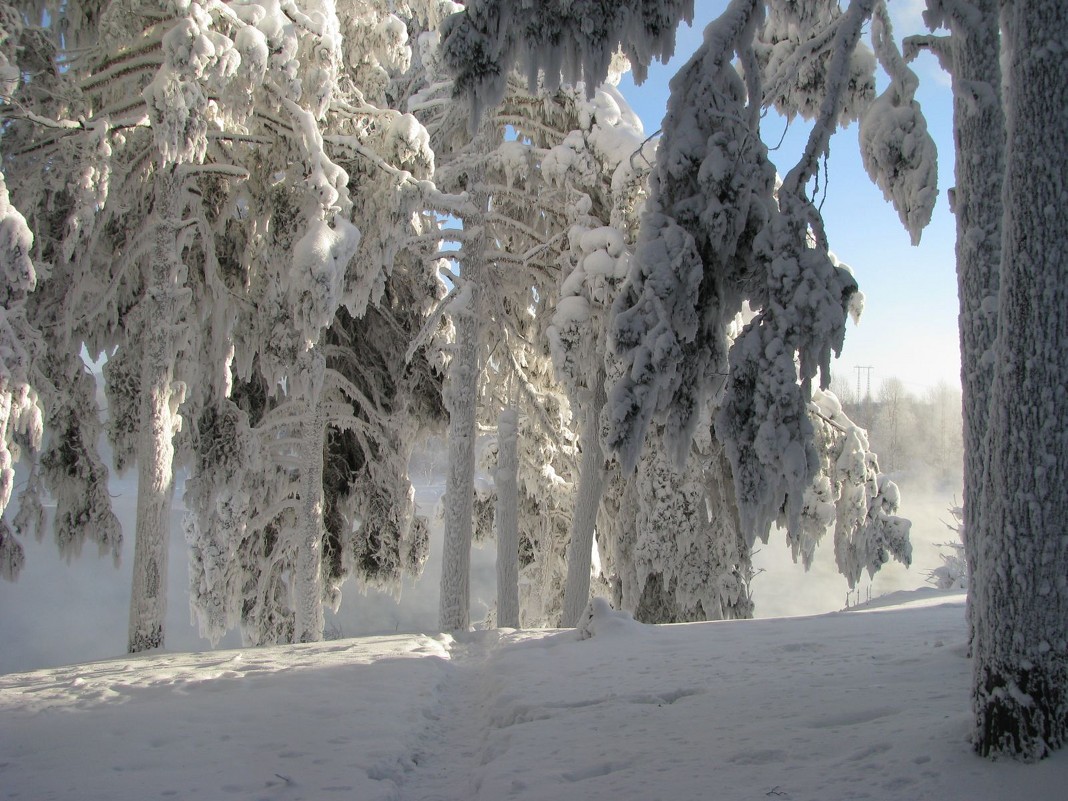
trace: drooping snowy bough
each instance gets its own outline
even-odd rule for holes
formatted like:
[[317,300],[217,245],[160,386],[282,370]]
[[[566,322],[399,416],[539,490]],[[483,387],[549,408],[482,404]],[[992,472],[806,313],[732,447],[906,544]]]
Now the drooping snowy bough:
[[448,18],[442,28],[445,61],[454,76],[456,91],[470,99],[473,121],[503,98],[513,69],[526,76],[530,92],[536,91],[542,79],[546,90],[553,91],[563,82],[576,86],[584,83],[589,97],[608,75],[613,57],[620,49],[635,71],[636,80],[643,81],[649,64],[656,58],[665,61],[673,54],[678,23],[693,18],[693,0],[619,0],[607,3],[596,0],[555,0],[547,3],[534,0],[474,0],[465,4],[465,12]]
[[[7,508],[12,496],[15,480],[13,465],[20,453],[20,445],[35,448],[40,447],[43,430],[42,413],[37,401],[37,394],[31,382],[29,348],[33,347],[34,332],[25,317],[25,295],[36,285],[36,272],[29,254],[32,246],[33,236],[20,212],[11,205],[3,176],[0,172],[0,277],[4,281],[0,293],[0,515]],[[18,575],[25,558],[22,547],[6,520],[0,517],[0,577],[13,581]]]

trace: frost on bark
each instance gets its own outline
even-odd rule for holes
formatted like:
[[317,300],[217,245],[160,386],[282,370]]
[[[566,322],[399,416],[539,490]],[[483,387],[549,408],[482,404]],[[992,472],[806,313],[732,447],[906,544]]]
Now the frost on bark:
[[456,322],[457,342],[445,389],[445,404],[449,414],[448,434],[449,460],[445,496],[445,533],[439,604],[439,625],[443,631],[464,631],[470,625],[470,552],[473,534],[473,488],[475,465],[475,441],[477,434],[477,390],[479,378],[479,335],[481,326],[476,304],[479,293],[473,275],[468,273],[467,280],[471,281],[471,299],[473,308],[465,309]]
[[1063,55],[1063,43],[1068,37],[1068,6],[1060,0],[1021,0],[1008,8],[1003,44],[1006,55],[1006,161],[998,333],[994,349],[994,383],[991,396],[988,463],[984,477],[973,583],[975,747],[980,754],[1033,760],[1045,757],[1068,741],[1068,530],[1064,527],[1068,508],[1068,405],[1064,401],[1068,376],[1068,219],[1063,212],[1068,161],[1063,135],[1068,125],[1068,64]]
[[296,642],[316,642],[322,640],[324,621],[322,605],[323,591],[323,488],[324,438],[326,430],[326,417],[322,390],[325,366],[323,356],[316,351],[308,355],[311,388],[307,395],[311,408],[305,417],[301,437],[300,519],[293,535],[297,538],[294,573],[295,627],[294,638]]
[[496,522],[497,526],[497,601],[496,620],[498,627],[519,628],[518,552],[519,548],[518,503],[518,480],[519,462],[517,448],[519,425],[518,412],[514,407],[501,411],[498,420],[498,446],[497,465],[494,478],[497,496]]
[[[464,631],[470,626],[470,553],[473,536],[473,520],[475,455],[482,324],[481,301],[484,266],[482,262],[483,239],[477,226],[475,235],[465,243],[464,251],[471,254],[463,263],[463,302],[453,305],[456,329],[456,342],[445,388],[445,405],[449,415],[448,432],[449,461],[445,495],[445,530],[439,604],[439,625],[443,631]],[[478,218],[483,218],[488,210],[488,198],[480,192],[473,201]]]
[[953,209],[956,219],[956,257],[959,301],[964,458],[964,545],[969,574],[974,574],[977,555],[976,538],[966,532],[979,532],[983,472],[986,465],[986,437],[989,423],[994,339],[997,331],[998,283],[1001,254],[1002,192],[1005,158],[1005,124],[1001,93],[999,3],[995,0],[945,0],[932,6],[925,19],[929,25],[944,25],[952,32],[948,42],[931,37],[915,37],[906,44],[932,48],[952,74],[954,104],[954,134],[956,145],[955,180]]
[[138,312],[143,350],[140,379],[138,462],[138,493],[128,647],[130,653],[161,647],[164,641],[167,562],[169,542],[169,517],[173,488],[174,434],[182,427],[178,408],[184,397],[184,386],[174,381],[174,368],[180,340],[177,328],[185,293],[179,284],[182,267],[178,251],[178,229],[180,222],[180,180],[171,169],[158,175],[154,216],[155,230],[145,290]]
[[587,407],[581,442],[582,453],[579,471],[579,481],[572,518],[567,563],[567,575],[564,593],[562,627],[576,626],[588,603],[590,592],[592,551],[596,524],[606,480],[605,460],[600,440],[600,428],[601,412],[606,402],[604,370],[597,370],[588,390],[593,397]]

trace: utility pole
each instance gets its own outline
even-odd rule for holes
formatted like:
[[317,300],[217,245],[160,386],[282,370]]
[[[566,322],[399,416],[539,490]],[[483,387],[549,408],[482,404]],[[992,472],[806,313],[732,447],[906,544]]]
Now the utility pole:
[[874,366],[861,366],[859,365],[854,368],[857,372],[857,393],[858,409],[861,405],[862,398],[861,393],[861,371],[867,371],[867,392],[863,402],[863,406],[865,414],[865,418],[864,423],[866,427],[871,425],[870,415],[871,397],[871,376]]
[[867,399],[871,399],[871,372],[875,369],[874,366],[856,366],[854,368],[857,372],[857,397],[859,402],[862,398],[861,393],[861,371],[867,370],[867,383],[866,387],[867,391]]

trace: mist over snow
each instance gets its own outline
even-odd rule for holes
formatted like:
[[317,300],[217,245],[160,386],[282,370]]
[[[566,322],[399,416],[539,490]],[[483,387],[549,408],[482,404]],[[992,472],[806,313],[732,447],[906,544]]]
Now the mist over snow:
[[[124,652],[133,543],[127,538],[119,568],[89,549],[81,557],[65,563],[47,537],[42,541],[26,541],[27,561],[18,582],[0,582],[0,642],[0,674],[120,656]],[[944,522],[951,520],[948,508],[960,500],[959,490],[928,491],[905,480],[901,513],[912,521],[913,565],[909,568],[890,563],[870,582],[865,574],[858,591],[847,597],[847,584],[836,568],[830,537],[821,544],[809,572],[793,562],[783,531],[773,531],[768,545],[758,544],[753,564],[759,572],[752,584],[757,618],[820,614],[891,592],[925,587],[927,571],[941,565],[939,543],[953,539]],[[327,611],[326,632],[330,638],[436,631],[441,549],[441,521],[436,512],[444,485],[446,458],[439,441],[414,456],[411,471],[418,506],[431,520],[430,557],[420,578],[405,578],[398,597],[373,589],[362,591],[355,579],[344,586],[341,606],[336,616]],[[184,514],[179,487],[171,514],[171,539],[168,582],[167,651],[200,651],[211,646],[199,635],[190,613],[188,589],[188,554],[182,526]],[[495,547],[491,540],[472,551],[472,621],[484,619],[495,599]],[[110,480],[115,512],[126,531],[132,531],[136,501],[136,478],[131,474]],[[234,630],[219,643],[221,649],[241,646],[240,633]]]

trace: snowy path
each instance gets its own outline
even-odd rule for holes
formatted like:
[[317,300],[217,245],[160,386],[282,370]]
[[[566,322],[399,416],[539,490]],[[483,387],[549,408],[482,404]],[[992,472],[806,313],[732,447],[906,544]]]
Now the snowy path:
[[450,663],[434,692],[438,702],[424,713],[429,725],[419,738],[411,759],[411,770],[397,779],[400,791],[399,801],[450,801],[478,798],[483,768],[492,758],[490,709],[493,695],[500,687],[493,677],[490,656],[500,645],[501,634],[496,631],[470,633],[454,640],[450,649]]

